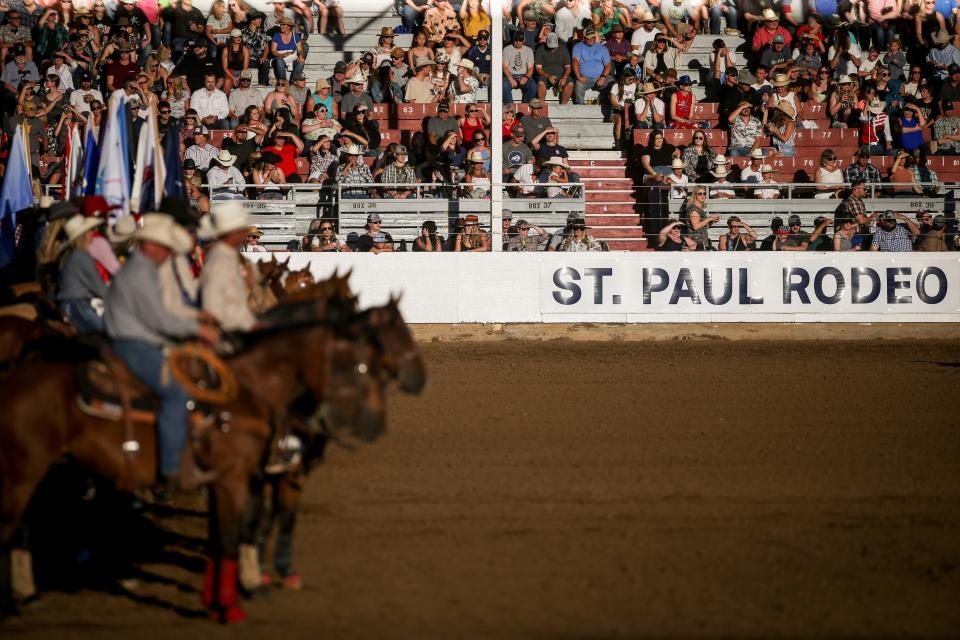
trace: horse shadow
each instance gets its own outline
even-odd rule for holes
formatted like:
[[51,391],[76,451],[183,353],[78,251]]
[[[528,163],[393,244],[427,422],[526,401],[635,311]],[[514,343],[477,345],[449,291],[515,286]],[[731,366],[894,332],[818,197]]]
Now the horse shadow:
[[[196,610],[156,595],[153,586],[171,587],[179,593],[198,594],[205,565],[207,515],[205,511],[141,502],[136,496],[116,491],[108,482],[92,477],[76,463],[65,461],[54,466],[39,487],[26,514],[19,544],[28,548],[33,556],[34,576],[39,593],[96,591],[125,598],[144,605],[172,611],[183,617],[208,617],[209,612],[201,607],[198,596]],[[131,586],[143,584],[152,593],[142,593]],[[193,579],[180,579],[185,571]]]

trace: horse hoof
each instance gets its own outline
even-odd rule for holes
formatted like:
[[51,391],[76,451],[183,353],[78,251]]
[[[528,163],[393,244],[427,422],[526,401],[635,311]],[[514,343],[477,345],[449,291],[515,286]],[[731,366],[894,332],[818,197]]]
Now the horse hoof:
[[284,578],[283,581],[282,586],[284,590],[301,590],[303,586],[301,578],[299,574],[293,574]]

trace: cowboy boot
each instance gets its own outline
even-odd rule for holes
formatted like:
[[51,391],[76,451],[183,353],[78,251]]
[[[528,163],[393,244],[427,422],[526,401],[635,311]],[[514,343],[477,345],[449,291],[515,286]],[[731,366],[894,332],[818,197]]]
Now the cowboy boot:
[[238,567],[237,560],[224,558],[220,561],[219,580],[217,591],[217,603],[219,610],[219,620],[223,623],[236,623],[244,621],[247,616],[238,601]]
[[11,559],[11,580],[14,597],[24,602],[33,598],[37,595],[32,566],[32,555],[27,549],[12,549],[10,553]]

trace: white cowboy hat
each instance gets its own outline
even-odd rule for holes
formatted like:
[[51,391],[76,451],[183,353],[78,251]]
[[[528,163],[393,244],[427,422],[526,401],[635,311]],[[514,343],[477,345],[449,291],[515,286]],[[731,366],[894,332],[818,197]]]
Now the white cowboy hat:
[[671,168],[676,169],[683,169],[685,165],[684,164],[683,160],[679,158],[674,158],[671,163]]
[[716,169],[709,171],[715,177],[723,177],[731,173],[724,168],[725,165],[718,165]]
[[875,98],[866,105],[867,110],[873,114],[878,115],[884,112],[885,108],[885,103],[876,98]]
[[475,67],[474,63],[470,60],[466,59],[461,59],[455,66],[465,69],[471,72],[475,72]]
[[786,86],[790,86],[790,81],[789,77],[785,74],[775,74],[774,80],[771,84],[775,87]]
[[642,14],[641,18],[641,22],[655,22],[655,18],[651,11],[646,11]]
[[773,10],[768,8],[769,9],[764,9],[761,15],[761,20],[765,22],[768,21],[778,21],[779,19],[777,15]]
[[359,146],[354,144],[349,145],[341,148],[341,153],[348,155],[356,155],[358,156],[363,155],[363,152]]
[[837,81],[838,85],[841,84],[852,84],[853,82],[852,78],[848,75],[841,75]]
[[771,165],[765,164],[761,167],[761,173],[768,173],[775,172],[775,170]]
[[484,163],[483,153],[480,151],[471,151],[468,156],[467,161],[477,163]]
[[552,156],[548,161],[543,163],[545,167],[546,166],[559,166],[564,168],[570,171],[570,165],[566,162],[564,158],[559,156]]
[[222,149],[219,153],[216,159],[218,163],[226,167],[232,166],[235,162],[237,160],[237,156],[233,155],[226,149]]
[[136,219],[131,215],[120,216],[113,225],[107,227],[106,234],[109,241],[114,244],[120,244],[129,240],[136,231],[138,227]]
[[713,158],[713,163],[717,166],[725,166],[728,162],[723,154],[718,154]]
[[761,160],[765,158],[764,152],[760,149],[754,149],[751,153],[750,158],[753,159],[761,159]]
[[949,35],[947,31],[942,30],[938,30],[932,34],[932,39],[935,44],[943,44],[947,43],[949,39]]
[[227,234],[240,230],[245,230],[250,224],[250,215],[247,209],[237,201],[230,201],[222,204],[218,204],[211,208],[210,214],[202,219],[200,232],[202,237],[209,239],[222,237]]
[[363,85],[366,82],[364,78],[361,74],[355,74],[349,78],[344,81],[344,84],[359,84]]
[[140,241],[146,241],[161,245],[175,252],[184,253],[192,249],[194,244],[193,239],[187,230],[175,222],[171,216],[161,213],[150,213],[142,216],[141,221],[142,226],[132,235],[133,239]]
[[67,238],[68,242],[72,242],[86,233],[100,226],[104,223],[104,219],[96,217],[86,217],[81,214],[75,214],[67,220],[64,226],[64,232]]

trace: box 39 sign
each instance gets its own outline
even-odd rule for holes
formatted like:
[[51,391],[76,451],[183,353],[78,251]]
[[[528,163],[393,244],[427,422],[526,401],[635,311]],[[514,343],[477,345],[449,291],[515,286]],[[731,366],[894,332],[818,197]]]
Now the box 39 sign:
[[789,254],[780,252],[743,254],[635,254],[622,258],[583,254],[562,259],[562,254],[541,263],[540,301],[542,314],[679,314],[812,313],[825,314],[862,313],[953,314],[960,320],[960,265],[957,254]]

